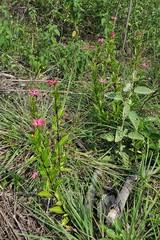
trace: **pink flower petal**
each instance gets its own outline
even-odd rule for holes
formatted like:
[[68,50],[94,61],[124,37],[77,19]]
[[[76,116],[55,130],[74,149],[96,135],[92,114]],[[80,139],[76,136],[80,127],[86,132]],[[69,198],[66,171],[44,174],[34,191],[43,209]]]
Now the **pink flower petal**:
[[36,127],[43,126],[45,123],[45,121],[41,118],[37,119],[33,119],[32,126]]
[[142,67],[146,69],[149,68],[149,64],[146,63],[142,63]]
[[106,79],[100,78],[99,81],[101,84],[105,84],[107,82]]
[[34,97],[35,95],[36,97],[40,95],[40,91],[37,89],[31,89],[33,90],[29,90],[28,93],[32,96]]
[[39,119],[38,120],[38,126],[43,126],[45,123],[45,121],[41,118]]
[[117,17],[115,16],[111,16],[111,20],[116,21],[117,19]]
[[38,125],[37,121],[38,120],[34,119],[33,120],[32,126],[33,126],[37,127]]
[[111,31],[113,32],[110,32],[110,38],[113,39],[115,38],[115,32]]
[[33,171],[32,178],[32,179],[36,179],[38,177],[38,173],[36,169]]
[[103,43],[104,42],[104,38],[98,38],[98,43]]
[[47,83],[49,85],[55,85],[59,82],[58,81],[57,79],[50,79],[52,80],[48,80]]

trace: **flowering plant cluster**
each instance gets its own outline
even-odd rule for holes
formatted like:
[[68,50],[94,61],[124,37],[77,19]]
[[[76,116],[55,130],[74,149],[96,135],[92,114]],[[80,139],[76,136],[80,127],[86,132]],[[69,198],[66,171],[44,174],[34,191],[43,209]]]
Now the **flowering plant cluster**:
[[31,147],[37,161],[36,165],[37,167],[32,174],[32,179],[36,179],[39,176],[41,176],[43,180],[43,191],[40,192],[39,195],[45,197],[51,197],[52,193],[56,193],[56,196],[58,196],[58,187],[61,182],[59,178],[62,171],[68,171],[63,166],[66,159],[66,155],[64,149],[64,145],[68,139],[68,133],[62,136],[59,129],[60,127],[62,117],[63,119],[64,110],[61,104],[61,99],[59,90],[57,84],[59,81],[56,79],[51,79],[46,82],[51,88],[51,95],[54,99],[53,104],[53,108],[54,114],[52,118],[53,119],[52,126],[52,131],[50,130],[51,134],[47,133],[47,129],[44,129],[44,126],[47,126],[46,122],[43,118],[39,117],[38,112],[36,107],[37,101],[38,96],[40,95],[41,91],[37,89],[32,89],[28,91],[30,98],[30,104],[31,114],[33,118],[31,125],[35,128],[35,133],[28,136],[31,141],[32,145]]

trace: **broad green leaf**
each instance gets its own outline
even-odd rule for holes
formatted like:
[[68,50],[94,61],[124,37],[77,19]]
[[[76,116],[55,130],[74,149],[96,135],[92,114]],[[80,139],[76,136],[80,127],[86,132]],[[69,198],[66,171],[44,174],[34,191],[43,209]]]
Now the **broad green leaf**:
[[106,232],[108,237],[109,237],[115,240],[116,238],[117,240],[117,236],[116,233],[111,229],[107,229]]
[[145,122],[159,122],[160,124],[160,119],[157,117],[153,116],[149,116],[145,118],[144,121]]
[[102,18],[101,21],[102,26],[104,27],[106,25],[107,19],[106,18]]
[[123,130],[122,132],[121,127],[118,127],[116,131],[115,142],[118,142],[122,140],[123,138]]
[[137,71],[135,69],[132,74],[132,76],[134,81],[137,80]]
[[134,90],[134,92],[138,94],[142,94],[147,95],[153,93],[153,90],[149,89],[148,87],[142,86],[137,86]]
[[137,140],[142,140],[143,142],[144,138],[141,134],[140,134],[137,132],[130,132],[128,135],[129,138]]
[[48,209],[50,210],[48,211],[53,212],[59,214],[64,214],[65,213],[61,207],[60,206],[56,206]]
[[123,89],[124,92],[127,92],[132,90],[133,84],[129,82],[128,84],[127,82]]
[[137,131],[138,129],[138,122],[139,118],[136,112],[134,111],[130,111],[128,116],[132,124]]
[[51,198],[52,196],[53,195],[46,190],[44,190],[38,193],[38,195],[42,197]]
[[113,100],[118,100],[123,101],[123,99],[121,95],[113,92],[108,92],[110,93],[105,94],[105,98],[106,97]]
[[123,108],[123,118],[125,118],[129,115],[130,111],[130,107],[129,104],[126,103]]
[[128,130],[129,129],[124,129],[123,132],[123,136],[127,136]]
[[155,140],[160,140],[160,134],[152,133],[148,136],[152,139]]
[[67,135],[63,136],[61,140],[59,142],[59,146],[61,146],[62,147],[67,141],[69,137],[68,133]]
[[107,133],[105,134],[101,134],[100,137],[101,138],[106,140],[110,142],[114,141],[114,135],[111,133]]

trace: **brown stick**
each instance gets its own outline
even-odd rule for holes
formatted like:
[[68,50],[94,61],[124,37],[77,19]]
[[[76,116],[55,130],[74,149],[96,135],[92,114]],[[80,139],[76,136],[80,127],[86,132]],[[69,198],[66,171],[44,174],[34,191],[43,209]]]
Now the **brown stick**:
[[131,176],[129,177],[128,177],[122,188],[117,197],[113,208],[110,210],[107,216],[107,223],[109,223],[113,224],[116,219],[122,215],[126,202],[129,196],[129,195],[133,189],[135,185],[137,178],[137,176]]

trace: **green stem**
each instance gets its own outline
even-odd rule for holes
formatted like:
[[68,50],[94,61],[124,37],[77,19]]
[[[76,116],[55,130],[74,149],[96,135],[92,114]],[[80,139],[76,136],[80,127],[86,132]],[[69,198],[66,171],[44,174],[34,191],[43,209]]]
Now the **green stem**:
[[132,7],[132,0],[130,0],[129,8],[128,9],[128,13],[126,25],[125,33],[124,37],[122,50],[124,51],[126,41],[127,37],[128,30],[128,26],[130,18]]
[[[59,127],[59,121],[58,112],[57,97],[57,90],[55,85],[54,96],[55,104],[54,108],[55,107],[56,124],[56,128],[57,130],[56,135],[56,139],[58,143],[60,142],[60,138]],[[58,159],[57,157],[58,161],[58,165],[57,163],[59,170],[60,168],[60,148],[58,144]]]

